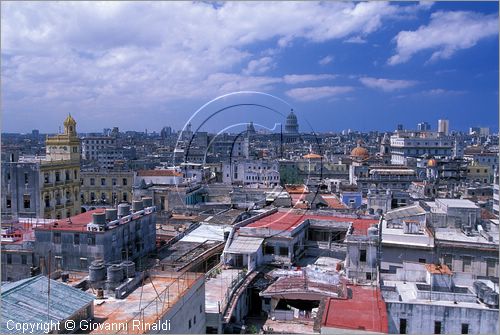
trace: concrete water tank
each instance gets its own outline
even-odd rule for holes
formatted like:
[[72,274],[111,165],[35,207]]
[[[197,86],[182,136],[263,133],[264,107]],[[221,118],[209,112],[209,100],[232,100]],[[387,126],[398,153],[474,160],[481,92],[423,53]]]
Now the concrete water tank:
[[135,275],[135,263],[132,261],[124,261],[121,263],[122,269],[123,267],[124,276],[128,277],[129,278],[133,278]]
[[107,221],[113,221],[117,219],[118,217],[117,209],[113,209],[115,208],[111,209],[106,209],[105,212],[105,216]]
[[133,201],[132,204],[132,211],[135,212],[139,211],[143,209],[143,202],[141,201]]
[[98,261],[93,261],[89,267],[89,278],[90,282],[97,282],[105,280],[106,276],[106,269],[103,261],[96,260]]
[[146,208],[153,206],[153,199],[150,197],[144,197],[143,199],[142,197],[143,207]]
[[123,217],[129,215],[130,213],[130,205],[126,204],[119,204],[118,207],[118,215],[119,217]]
[[120,264],[113,264],[107,268],[107,276],[108,282],[115,283],[120,283],[123,279],[123,270]]
[[92,216],[92,220],[94,224],[99,225],[105,225],[106,223],[106,217],[105,213],[93,213]]

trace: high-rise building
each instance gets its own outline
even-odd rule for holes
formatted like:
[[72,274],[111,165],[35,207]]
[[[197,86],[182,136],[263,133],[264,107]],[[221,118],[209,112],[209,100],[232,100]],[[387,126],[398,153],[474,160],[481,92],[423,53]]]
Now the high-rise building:
[[427,122],[423,121],[425,122],[418,123],[417,126],[417,130],[420,131],[430,131],[431,129],[431,125]]
[[404,128],[403,124],[398,124],[397,127],[397,131],[403,131],[404,129]]
[[438,122],[438,132],[444,134],[444,135],[448,135],[449,133],[449,120],[441,119],[439,119]]

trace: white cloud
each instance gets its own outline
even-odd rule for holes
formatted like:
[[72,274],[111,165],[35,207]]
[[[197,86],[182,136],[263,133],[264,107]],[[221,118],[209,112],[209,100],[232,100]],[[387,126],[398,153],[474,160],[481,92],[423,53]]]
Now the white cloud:
[[334,57],[330,55],[329,55],[327,56],[326,56],[318,61],[319,64],[324,66],[325,65],[329,64],[330,63],[334,60]]
[[498,15],[486,15],[478,13],[462,11],[450,12],[444,12],[440,11],[432,14],[430,23],[426,26],[421,26],[415,31],[401,31],[395,38],[396,44],[396,54],[389,58],[388,64],[393,65],[406,62],[415,54],[424,50],[433,50],[430,61],[449,58],[457,51],[473,47],[480,40],[498,34]]
[[261,74],[266,72],[275,66],[275,65],[272,58],[267,56],[256,60],[252,60],[248,63],[247,68],[243,70],[243,73],[247,75],[256,74]]
[[309,87],[297,88],[286,91],[287,95],[292,98],[299,101],[311,101],[318,100],[326,98],[334,98],[345,93],[353,91],[353,87],[347,86],[323,86],[321,87]]
[[305,74],[301,75],[285,75],[283,78],[284,83],[294,85],[292,84],[296,84],[311,81],[330,80],[335,78],[337,76],[330,74]]
[[406,88],[413,86],[417,83],[416,81],[406,80],[397,80],[382,78],[362,77],[358,80],[364,85],[370,88],[379,89],[386,92],[390,92]]
[[[277,51],[299,39],[314,43],[357,36],[367,36],[381,27],[384,20],[393,19],[403,8],[386,2],[364,2],[360,3],[332,2],[225,2],[215,6],[211,3],[191,2],[3,2],[1,11],[2,83],[3,106],[8,115],[5,125],[10,126],[15,117],[28,118],[34,105],[47,116],[48,122],[56,120],[69,109],[73,112],[88,115],[88,119],[99,118],[110,110],[119,111],[125,109],[146,111],[161,108],[168,104],[195,98],[206,99],[231,88],[252,87],[259,89],[271,89],[280,82],[322,80],[315,77],[274,78],[263,75],[273,67]],[[280,41],[270,46],[268,54],[259,53],[254,47],[258,42]]]
[[366,40],[359,36],[354,36],[349,38],[344,41],[346,43],[359,44],[363,44],[367,42]]
[[430,96],[435,96],[454,95],[462,95],[467,93],[466,91],[460,90],[450,90],[439,88],[435,88],[437,89],[431,89],[420,92],[421,95]]

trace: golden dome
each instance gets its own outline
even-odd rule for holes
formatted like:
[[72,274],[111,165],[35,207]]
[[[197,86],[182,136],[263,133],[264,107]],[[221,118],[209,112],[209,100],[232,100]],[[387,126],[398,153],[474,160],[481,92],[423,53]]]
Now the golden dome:
[[369,157],[369,153],[367,149],[362,147],[361,146],[361,140],[359,140],[356,147],[351,151],[351,157],[359,159],[366,159]]
[[432,158],[428,160],[427,163],[427,167],[436,167],[437,165],[437,161],[434,159]]

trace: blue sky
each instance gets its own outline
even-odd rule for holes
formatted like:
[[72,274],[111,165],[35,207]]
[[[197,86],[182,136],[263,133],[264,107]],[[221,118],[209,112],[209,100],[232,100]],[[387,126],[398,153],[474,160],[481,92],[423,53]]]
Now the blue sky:
[[[296,111],[302,131],[393,130],[399,122],[409,129],[426,120],[435,129],[439,118],[450,119],[450,129],[465,130],[470,126],[488,126],[498,131],[498,2],[468,2],[360,3],[334,2],[221,3],[216,6],[205,3],[92,2],[88,3],[2,2],[2,132],[26,132],[36,128],[43,132],[56,132],[68,111],[77,119],[79,131],[88,132],[116,126],[123,130],[158,130],[168,125],[176,129],[182,128],[199,107],[220,95],[243,90],[265,92],[286,100]],[[283,117],[258,107],[239,107],[226,110],[206,124],[202,130],[217,131],[238,123],[251,121],[269,128],[275,123],[283,121]],[[290,107],[276,99],[261,95],[243,94],[228,97],[210,105],[192,120],[195,127],[213,111],[233,104],[252,103],[264,104],[286,115]]]

